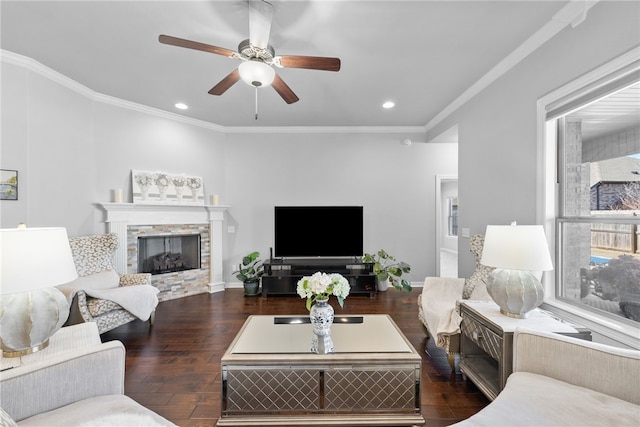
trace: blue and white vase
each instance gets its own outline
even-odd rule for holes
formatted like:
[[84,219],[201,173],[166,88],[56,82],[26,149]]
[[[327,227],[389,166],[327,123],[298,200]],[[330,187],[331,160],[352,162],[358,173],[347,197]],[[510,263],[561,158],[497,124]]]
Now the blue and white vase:
[[310,308],[310,319],[313,329],[313,336],[311,346],[311,352],[318,354],[327,354],[335,352],[331,336],[331,328],[334,318],[334,310],[332,306],[328,304],[328,299],[316,300],[314,305]]

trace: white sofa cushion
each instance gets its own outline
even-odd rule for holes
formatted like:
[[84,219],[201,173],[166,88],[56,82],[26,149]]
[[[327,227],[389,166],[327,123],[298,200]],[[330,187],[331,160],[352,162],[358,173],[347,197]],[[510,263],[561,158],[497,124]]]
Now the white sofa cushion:
[[51,427],[98,426],[145,426],[149,427],[162,426],[176,426],[164,418],[138,404],[130,398],[124,395],[105,395],[82,400],[51,411],[39,414],[23,420],[17,424],[21,427],[38,427],[47,426]]
[[[492,403],[471,417],[455,425],[457,427],[493,427],[570,426],[593,427],[612,426],[630,426],[637,427],[640,419],[640,406],[596,391],[566,383],[546,376],[525,372],[517,372],[510,375],[504,389]],[[587,370],[583,375],[590,375]]]

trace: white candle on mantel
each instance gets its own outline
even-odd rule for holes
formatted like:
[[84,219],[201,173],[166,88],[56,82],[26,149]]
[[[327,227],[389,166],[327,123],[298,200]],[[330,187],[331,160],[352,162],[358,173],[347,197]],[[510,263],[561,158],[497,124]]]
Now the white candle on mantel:
[[211,205],[218,205],[219,203],[219,195],[215,194],[210,196],[210,201]]
[[121,189],[114,189],[113,192],[113,202],[116,203],[123,203],[123,190]]

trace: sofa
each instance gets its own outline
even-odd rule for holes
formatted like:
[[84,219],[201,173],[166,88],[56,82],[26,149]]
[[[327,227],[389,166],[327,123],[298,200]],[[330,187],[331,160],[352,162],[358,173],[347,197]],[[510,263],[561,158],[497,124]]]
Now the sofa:
[[434,339],[437,346],[441,347],[445,350],[452,371],[455,367],[455,355],[460,352],[460,327],[461,319],[459,305],[459,301],[463,299],[485,301],[492,300],[486,289],[486,282],[493,268],[485,266],[480,263],[484,240],[484,235],[474,234],[470,240],[470,251],[474,256],[476,263],[476,269],[468,279],[460,278],[427,277],[417,300],[418,308],[418,317],[424,327],[426,334]]
[[126,274],[120,275],[115,271],[113,263],[114,254],[119,243],[116,233],[73,237],[69,239],[72,254],[79,278],[70,283],[58,287],[67,298],[70,305],[70,312],[67,326],[84,322],[95,322],[98,326],[100,334],[135,320],[149,321],[151,326],[154,322],[159,290],[151,284],[151,275],[147,273]]
[[51,337],[51,345],[39,352],[23,357],[24,362],[8,369],[4,367],[4,362],[12,362],[3,359],[3,369],[0,373],[0,426],[64,427],[81,426],[135,426],[139,427],[176,426],[169,421],[124,395],[125,349],[120,341],[101,343],[95,322],[63,328]]
[[619,348],[552,333],[523,329],[515,329],[514,336],[513,373],[509,376],[505,387],[493,402],[471,417],[454,425],[458,427],[497,427],[594,426],[631,426],[636,427],[640,425],[640,351]]

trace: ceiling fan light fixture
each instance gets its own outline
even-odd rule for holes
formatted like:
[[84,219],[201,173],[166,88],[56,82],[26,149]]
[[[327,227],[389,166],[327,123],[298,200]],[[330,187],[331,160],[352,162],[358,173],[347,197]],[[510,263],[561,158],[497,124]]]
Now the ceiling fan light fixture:
[[238,68],[239,73],[242,80],[249,85],[255,87],[265,87],[271,85],[275,77],[275,70],[267,64],[259,60],[248,60],[241,63]]

